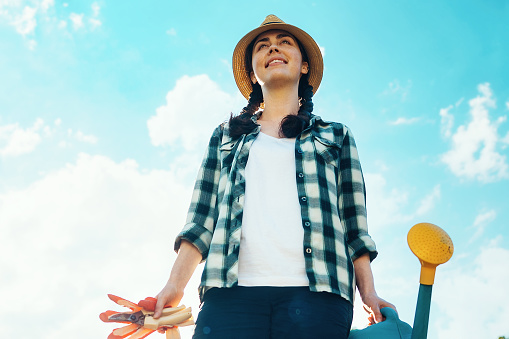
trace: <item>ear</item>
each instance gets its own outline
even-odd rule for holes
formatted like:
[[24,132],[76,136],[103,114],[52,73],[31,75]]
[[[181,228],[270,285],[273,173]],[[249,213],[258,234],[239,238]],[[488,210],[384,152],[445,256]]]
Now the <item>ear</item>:
[[255,84],[258,82],[256,77],[253,71],[251,71],[250,76],[252,83]]
[[307,74],[309,71],[309,67],[308,62],[303,62],[301,68],[301,74]]

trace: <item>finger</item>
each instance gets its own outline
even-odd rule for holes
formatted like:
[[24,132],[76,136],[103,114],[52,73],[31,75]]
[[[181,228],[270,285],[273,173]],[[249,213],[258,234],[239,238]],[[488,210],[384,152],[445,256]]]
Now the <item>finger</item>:
[[169,327],[162,326],[164,327],[159,327],[157,330],[159,333],[164,334],[168,328]]
[[382,322],[383,321],[383,317],[381,313],[379,308],[377,308],[373,310],[373,312],[376,323]]
[[375,321],[372,314],[370,314],[368,318],[369,324],[370,326],[375,324]]
[[157,301],[154,314],[153,317],[154,319],[158,319],[161,315],[165,304],[165,301],[163,297],[159,297],[157,300]]
[[387,306],[391,308],[396,311],[397,315],[398,313],[397,308],[395,307],[396,306],[390,303],[389,302]]
[[380,305],[380,309],[385,308],[383,307],[388,307],[393,309],[396,313],[397,315],[398,313],[398,312],[396,308],[393,304],[389,303],[390,302],[383,301]]

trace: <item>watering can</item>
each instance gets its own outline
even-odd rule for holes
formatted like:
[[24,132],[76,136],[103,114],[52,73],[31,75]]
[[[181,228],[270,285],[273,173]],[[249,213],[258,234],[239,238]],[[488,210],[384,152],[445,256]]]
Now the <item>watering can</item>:
[[437,266],[446,262],[450,259],[453,253],[454,249],[452,241],[448,234],[438,226],[428,223],[420,223],[413,226],[410,230],[407,237],[408,244],[411,250],[417,257],[421,264],[420,285],[414,320],[413,328],[408,324],[400,320],[396,312],[392,309],[387,307],[381,309],[381,313],[385,316],[386,320],[380,323],[375,324],[361,330],[353,330],[350,332],[349,339],[426,339],[429,319],[432,288],[434,281],[435,272]]

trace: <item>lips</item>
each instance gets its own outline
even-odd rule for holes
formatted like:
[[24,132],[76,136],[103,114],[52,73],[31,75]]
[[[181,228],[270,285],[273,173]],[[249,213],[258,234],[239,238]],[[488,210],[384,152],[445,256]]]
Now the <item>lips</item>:
[[269,59],[265,67],[267,68],[268,67],[272,65],[282,64],[286,64],[287,62],[284,58],[280,57],[273,57]]

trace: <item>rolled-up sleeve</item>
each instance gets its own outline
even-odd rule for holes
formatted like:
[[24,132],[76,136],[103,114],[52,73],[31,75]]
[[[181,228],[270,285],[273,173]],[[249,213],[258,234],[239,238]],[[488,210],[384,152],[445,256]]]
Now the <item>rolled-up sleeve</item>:
[[202,255],[202,261],[207,258],[212,236],[217,219],[218,214],[217,209],[217,199],[221,165],[220,162],[220,147],[222,135],[222,126],[218,126],[210,139],[209,144],[204,156],[195,184],[191,202],[188,213],[186,223],[183,229],[178,235],[175,241],[174,248],[177,253],[183,240],[186,240],[195,246],[199,250]]
[[345,126],[345,132],[341,150],[340,165],[341,178],[340,187],[342,217],[347,233],[347,243],[351,259],[354,260],[368,252],[371,261],[374,260],[378,253],[374,242],[368,232],[366,208],[366,202],[365,185],[361,167],[355,142],[351,131]]

